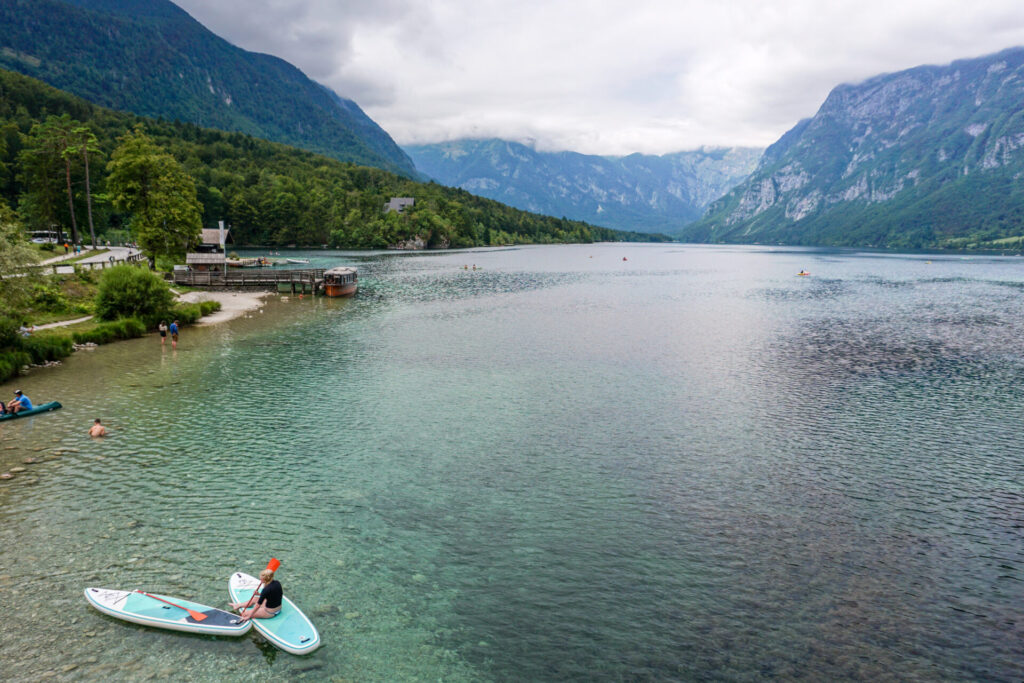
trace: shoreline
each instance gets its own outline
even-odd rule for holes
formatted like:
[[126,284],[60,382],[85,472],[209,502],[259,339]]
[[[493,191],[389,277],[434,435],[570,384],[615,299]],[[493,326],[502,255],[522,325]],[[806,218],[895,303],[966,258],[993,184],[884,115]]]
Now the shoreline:
[[226,322],[262,308],[265,304],[265,298],[277,293],[271,291],[243,292],[211,291],[193,291],[180,295],[177,300],[184,303],[197,303],[201,301],[218,301],[221,305],[221,310],[207,316],[202,317],[193,324],[196,326],[203,326]]

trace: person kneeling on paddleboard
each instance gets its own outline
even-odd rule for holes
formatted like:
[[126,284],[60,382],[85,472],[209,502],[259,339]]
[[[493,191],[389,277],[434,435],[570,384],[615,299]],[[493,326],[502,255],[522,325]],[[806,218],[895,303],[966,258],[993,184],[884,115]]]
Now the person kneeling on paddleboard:
[[[274,579],[274,571],[270,569],[264,569],[259,576],[263,588],[259,595],[253,595],[246,603],[231,603],[232,609],[240,609],[241,621],[252,618],[270,618],[275,616],[281,611],[283,598],[283,589],[280,583]],[[246,614],[246,608],[251,608]]]

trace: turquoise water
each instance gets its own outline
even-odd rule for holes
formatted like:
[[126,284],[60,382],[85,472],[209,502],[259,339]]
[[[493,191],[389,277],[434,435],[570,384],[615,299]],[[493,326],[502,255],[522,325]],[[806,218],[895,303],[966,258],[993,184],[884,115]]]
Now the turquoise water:
[[[299,253],[317,265],[358,264],[361,290],[354,300],[272,299],[264,312],[214,327],[186,329],[176,353],[152,337],[75,354],[61,369],[35,371],[18,383],[34,401],[62,400],[64,411],[0,425],[0,466],[26,468],[0,487],[0,592],[9,608],[0,627],[0,660],[13,680],[96,677],[207,680],[691,680],[834,679],[1019,680],[1024,676],[1024,497],[1019,439],[1024,403],[1024,259],[665,245],[590,245],[418,254]],[[281,559],[284,590],[317,624],[325,645],[303,659],[278,652],[254,635],[232,640],[161,632],[115,621],[90,609],[81,592],[86,585],[156,591],[223,607],[231,571],[257,572],[271,556]],[[113,434],[97,443],[84,435],[97,415]]]

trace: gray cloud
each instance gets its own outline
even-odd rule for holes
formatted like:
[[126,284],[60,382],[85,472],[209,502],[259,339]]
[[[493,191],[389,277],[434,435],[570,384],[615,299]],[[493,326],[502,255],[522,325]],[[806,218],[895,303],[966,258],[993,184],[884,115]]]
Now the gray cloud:
[[562,0],[373,0],[175,0],[214,32],[246,49],[274,54],[295,64],[307,74],[357,102],[401,143],[430,142],[469,136],[532,140],[541,148],[610,154],[634,152],[662,153],[709,144],[768,145],[800,119],[812,115],[833,86],[927,63],[943,63],[1024,44],[1024,5],[1017,0],[977,0],[968,6],[961,0],[729,0],[605,0],[597,3]]

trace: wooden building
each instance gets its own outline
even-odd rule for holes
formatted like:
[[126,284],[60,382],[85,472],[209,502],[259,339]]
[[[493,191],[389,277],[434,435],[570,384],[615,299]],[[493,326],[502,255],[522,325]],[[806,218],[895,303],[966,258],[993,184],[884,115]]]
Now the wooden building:
[[207,253],[195,252],[186,255],[186,264],[191,271],[200,272],[224,273],[226,266],[226,261],[225,256],[222,252],[218,253]]
[[227,231],[222,232],[217,229],[202,229],[201,234],[202,242],[195,251],[186,255],[186,264],[191,271],[198,272],[224,273],[226,268],[225,249],[222,239],[226,242],[227,236]]

